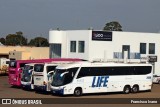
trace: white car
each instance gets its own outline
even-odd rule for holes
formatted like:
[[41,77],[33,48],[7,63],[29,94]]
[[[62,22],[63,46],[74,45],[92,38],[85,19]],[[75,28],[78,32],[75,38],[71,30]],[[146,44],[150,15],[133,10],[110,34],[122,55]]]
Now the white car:
[[160,84],[160,75],[153,75],[153,83],[157,83]]

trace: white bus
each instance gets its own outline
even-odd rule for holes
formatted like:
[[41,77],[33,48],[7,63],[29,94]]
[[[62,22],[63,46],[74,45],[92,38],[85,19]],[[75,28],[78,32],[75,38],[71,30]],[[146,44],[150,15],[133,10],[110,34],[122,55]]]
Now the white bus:
[[152,86],[152,80],[153,76],[152,69],[152,65],[150,64],[135,64],[115,63],[99,63],[83,62],[79,62],[77,63],[73,63],[60,65],[56,67],[55,72],[54,72],[51,84],[51,91],[54,93],[58,93],[64,95],[70,94],[74,94],[75,96],[79,96],[86,93],[93,93],[112,92],[123,92],[127,94],[131,92],[136,93],[140,91],[147,90],[151,90]]
[[34,89],[33,78],[33,72],[34,64],[36,63],[28,63],[30,64],[25,64],[24,68],[22,72],[21,81],[22,88],[29,89]]
[[34,73],[33,71],[34,75],[33,73],[34,77],[33,75],[34,81],[34,89],[38,91],[50,91],[50,88],[51,76],[53,73],[56,67],[57,65],[58,67],[58,63],[38,63],[40,64],[35,64],[34,67]]

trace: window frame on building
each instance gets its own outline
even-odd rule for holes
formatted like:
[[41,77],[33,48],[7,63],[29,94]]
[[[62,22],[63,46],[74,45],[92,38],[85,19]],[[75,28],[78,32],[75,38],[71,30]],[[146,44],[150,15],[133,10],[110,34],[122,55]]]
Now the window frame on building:
[[145,43],[140,43],[140,54],[146,54],[147,44]]
[[77,41],[73,40],[71,40],[70,43],[70,52],[76,53],[76,45]]
[[155,54],[155,43],[149,43],[149,54]]
[[61,54],[63,53],[61,53],[62,49],[61,51],[62,47],[62,44],[58,43],[52,43],[52,45],[51,43],[49,47],[50,49],[50,58],[61,58]]
[[85,51],[85,41],[78,41],[78,53],[84,53]]

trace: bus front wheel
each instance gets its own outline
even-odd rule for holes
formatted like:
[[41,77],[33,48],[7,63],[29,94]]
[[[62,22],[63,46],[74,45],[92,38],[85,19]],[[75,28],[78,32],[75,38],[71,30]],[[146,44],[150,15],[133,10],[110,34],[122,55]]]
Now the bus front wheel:
[[80,88],[76,88],[74,91],[74,95],[77,96],[81,96],[82,94],[82,89]]

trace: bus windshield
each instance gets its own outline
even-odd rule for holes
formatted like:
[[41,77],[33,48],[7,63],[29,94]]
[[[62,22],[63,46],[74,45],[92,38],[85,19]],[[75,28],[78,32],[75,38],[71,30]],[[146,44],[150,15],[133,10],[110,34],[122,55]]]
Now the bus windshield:
[[27,70],[33,69],[33,66],[27,65],[24,66],[24,71],[29,71]]
[[44,64],[35,64],[34,67],[34,71],[37,72],[43,72],[44,66]]
[[77,70],[79,69],[77,68],[73,68],[69,69],[56,69],[53,75],[52,84],[51,82],[52,86],[60,86],[65,85],[72,82],[73,79]]
[[26,66],[25,64],[24,69],[22,73],[22,77],[21,80],[27,82],[29,82],[31,78],[33,66],[27,65]]

